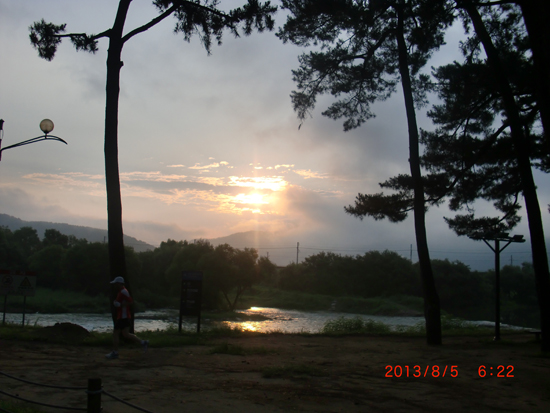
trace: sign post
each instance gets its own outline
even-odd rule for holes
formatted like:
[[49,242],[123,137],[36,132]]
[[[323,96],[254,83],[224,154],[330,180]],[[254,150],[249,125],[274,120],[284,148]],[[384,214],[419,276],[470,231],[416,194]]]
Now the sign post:
[[202,298],[202,288],[203,274],[199,271],[182,271],[182,282],[180,302],[179,329],[181,333],[182,325],[182,316],[197,316],[197,333],[200,333],[201,310]]
[[0,294],[5,296],[4,300],[3,319],[2,323],[5,324],[7,301],[7,295],[22,295],[24,298],[23,305],[24,303],[23,312],[22,325],[25,326],[25,314],[26,296],[35,296],[36,282],[36,272],[9,270],[0,270]]

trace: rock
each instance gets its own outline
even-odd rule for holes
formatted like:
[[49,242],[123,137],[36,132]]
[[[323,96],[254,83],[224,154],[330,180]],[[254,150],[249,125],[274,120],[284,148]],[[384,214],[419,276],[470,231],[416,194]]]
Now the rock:
[[71,323],[65,322],[63,323],[56,323],[55,325],[42,328],[35,331],[36,335],[48,341],[70,343],[80,342],[90,335],[90,332],[82,326]]

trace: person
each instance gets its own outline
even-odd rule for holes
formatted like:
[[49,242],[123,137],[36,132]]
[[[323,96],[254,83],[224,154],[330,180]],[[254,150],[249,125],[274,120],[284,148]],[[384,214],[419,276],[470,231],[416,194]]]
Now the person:
[[116,321],[114,322],[113,339],[113,350],[105,356],[109,359],[117,359],[119,356],[118,352],[121,333],[125,339],[138,343],[142,346],[144,352],[146,352],[148,347],[149,342],[146,340],[142,340],[135,335],[130,333],[129,331],[131,324],[131,316],[130,305],[134,302],[125,286],[124,278],[118,275],[111,283],[118,291],[117,295],[113,303],[117,310]]

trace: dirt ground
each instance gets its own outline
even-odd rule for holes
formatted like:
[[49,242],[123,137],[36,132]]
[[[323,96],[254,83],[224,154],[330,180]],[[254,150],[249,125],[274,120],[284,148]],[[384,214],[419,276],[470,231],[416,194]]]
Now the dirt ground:
[[[529,334],[503,336],[503,341],[496,345],[489,337],[445,338],[442,347],[426,346],[424,338],[410,338],[391,336],[348,336],[340,338],[281,334],[238,338],[220,338],[205,345],[173,348],[155,348],[154,343],[145,355],[139,348],[128,345],[122,347],[119,360],[106,360],[105,355],[110,349],[50,344],[46,342],[20,342],[0,339],[0,372],[30,381],[55,385],[86,387],[88,378],[101,378],[104,391],[151,412],[159,413],[184,412],[237,412],[399,412],[426,411],[440,412],[487,411],[550,412],[550,358],[541,356],[539,346]],[[58,390],[25,384],[0,374],[0,390],[49,404],[73,407],[86,407],[86,393],[81,390]],[[105,413],[138,412],[103,393],[102,406]],[[247,351],[248,355],[212,354],[212,349],[221,344],[228,344]],[[479,377],[478,370],[483,364],[488,368],[486,377]],[[270,371],[281,374],[266,378]],[[61,411],[44,408],[44,411]],[[0,400],[8,398],[0,394]]]

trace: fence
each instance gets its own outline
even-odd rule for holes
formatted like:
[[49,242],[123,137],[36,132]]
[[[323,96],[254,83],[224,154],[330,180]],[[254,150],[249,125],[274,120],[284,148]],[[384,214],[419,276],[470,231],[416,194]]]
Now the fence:
[[[60,390],[65,390],[84,391],[87,397],[87,407],[78,408],[53,405],[26,399],[9,393],[2,390],[0,390],[0,394],[2,394],[20,401],[45,407],[56,409],[79,411],[83,411],[89,413],[99,413],[102,411],[101,402],[102,393],[103,394],[119,402],[137,410],[147,413],[153,413],[153,412],[127,402],[109,393],[103,389],[101,379],[98,378],[88,379],[88,387],[57,386],[33,382],[12,376],[1,371],[0,370],[0,375],[31,385],[52,388]],[[0,412],[13,413],[7,410],[0,407]]]

